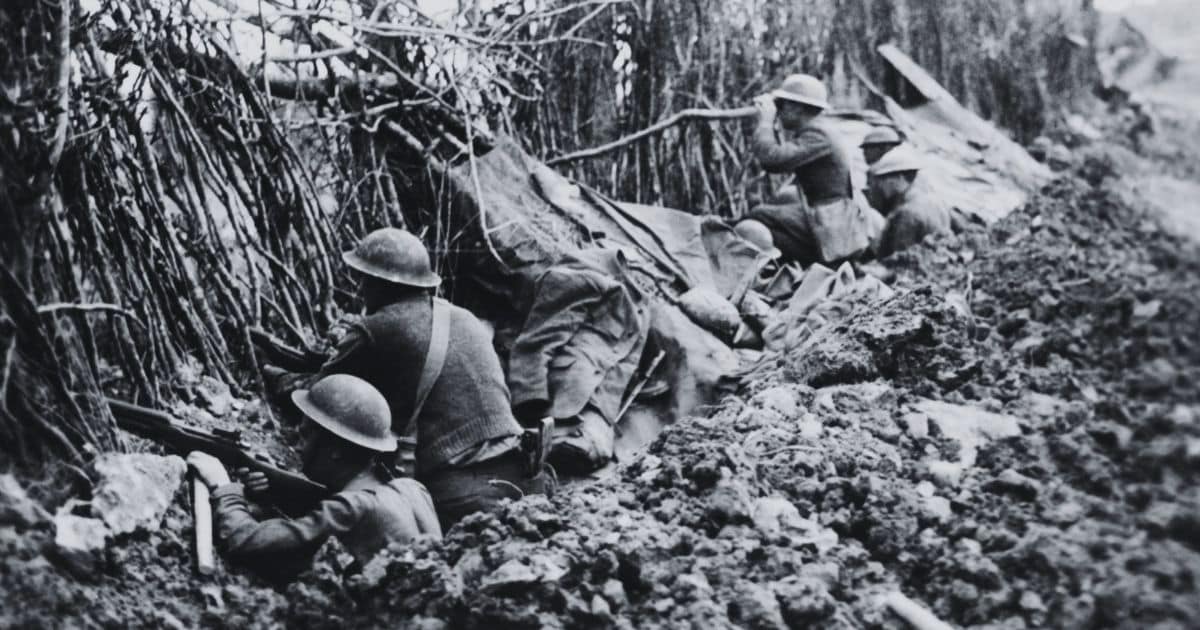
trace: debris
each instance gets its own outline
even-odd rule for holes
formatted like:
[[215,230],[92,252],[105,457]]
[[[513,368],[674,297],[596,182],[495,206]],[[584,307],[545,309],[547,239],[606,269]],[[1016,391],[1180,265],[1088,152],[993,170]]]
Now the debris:
[[708,499],[707,515],[719,524],[750,522],[751,518],[750,492],[742,482],[731,479],[732,475],[727,469],[723,469],[722,477]]
[[773,410],[785,418],[794,418],[799,416],[801,407],[797,396],[793,389],[785,386],[774,386],[760,392],[751,398],[750,406],[765,410]]
[[965,470],[965,464],[961,462],[949,462],[942,460],[935,460],[927,463],[926,465],[931,477],[939,486],[949,488],[957,486],[960,482]]
[[199,401],[210,413],[219,418],[227,415],[234,409],[235,400],[228,384],[206,375],[200,378],[196,390]]
[[985,486],[990,490],[998,492],[1008,492],[1024,500],[1029,501],[1036,499],[1041,490],[1041,484],[1036,481],[1010,468],[1004,470],[992,481]]
[[915,409],[929,417],[930,421],[937,426],[944,436],[957,440],[960,445],[959,460],[968,467],[974,464],[978,448],[990,440],[1001,438],[1019,436],[1021,432],[1017,418],[1008,415],[993,413],[974,407],[929,400],[921,400],[914,405]]
[[943,497],[935,496],[924,497],[922,506],[926,514],[937,522],[947,522],[952,518],[953,514],[952,508],[949,500]]
[[562,578],[569,571],[569,561],[559,554],[549,554],[541,553],[524,560],[514,558],[505,562],[483,580],[480,586],[482,591],[499,595],[516,594],[522,589],[540,582],[555,582]]
[[81,579],[92,579],[104,562],[103,555],[110,533],[104,522],[99,519],[74,515],[73,511],[82,504],[75,500],[71,500],[56,512],[54,519],[56,531],[54,543],[55,556],[63,561],[72,574]]
[[730,618],[737,623],[745,627],[760,630],[782,629],[787,627],[784,622],[781,606],[774,593],[760,585],[747,581],[741,581],[737,588],[737,595],[730,605]]
[[50,514],[36,502],[29,498],[24,489],[11,473],[0,474],[0,526],[10,525],[22,528],[28,528],[50,520]]
[[908,434],[912,437],[918,439],[923,439],[929,436],[929,424],[928,416],[922,413],[914,412],[903,415],[902,420]]
[[836,602],[829,592],[827,584],[816,578],[795,576],[773,583],[771,588],[780,604],[783,618],[789,628],[811,627],[831,617],[836,609]]

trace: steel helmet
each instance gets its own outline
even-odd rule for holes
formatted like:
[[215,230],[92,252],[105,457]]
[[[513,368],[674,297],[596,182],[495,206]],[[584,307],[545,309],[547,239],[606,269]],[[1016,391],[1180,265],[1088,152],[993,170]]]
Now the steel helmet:
[[354,250],[343,253],[343,260],[350,267],[364,274],[398,284],[428,288],[437,287],[442,281],[432,269],[429,253],[419,238],[406,230],[389,227],[375,230],[362,239]]
[[794,74],[786,77],[779,89],[774,90],[771,95],[775,98],[799,103],[822,109],[828,108],[828,91],[822,81],[810,75],[804,74]]
[[734,225],[734,231],[742,238],[747,241],[761,251],[766,253],[772,257],[777,257],[780,253],[774,246],[772,233],[766,225],[759,221],[754,219],[745,219]]
[[898,144],[902,142],[900,135],[893,127],[881,126],[872,129],[865,137],[859,147],[864,147],[872,145],[889,144]]
[[397,440],[391,430],[391,415],[387,401],[375,387],[363,379],[348,374],[334,374],[323,378],[307,390],[298,390],[292,393],[291,398],[298,408],[311,420],[337,437],[367,449],[379,452],[389,452],[397,449]]
[[915,151],[905,145],[901,145],[887,152],[867,170],[871,176],[879,176],[908,171],[919,171],[922,166],[920,158]]

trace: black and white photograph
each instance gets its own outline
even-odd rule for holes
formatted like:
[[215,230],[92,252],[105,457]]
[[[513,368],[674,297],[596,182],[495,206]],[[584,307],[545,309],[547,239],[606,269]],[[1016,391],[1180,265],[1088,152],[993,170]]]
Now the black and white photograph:
[[976,630],[1200,629],[1200,0],[0,0],[0,629],[520,629]]

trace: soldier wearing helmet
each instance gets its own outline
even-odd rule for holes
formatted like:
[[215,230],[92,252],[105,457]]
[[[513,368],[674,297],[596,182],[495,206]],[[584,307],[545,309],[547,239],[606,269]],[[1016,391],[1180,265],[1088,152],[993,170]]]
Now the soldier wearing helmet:
[[544,492],[546,480],[522,448],[523,429],[512,414],[510,393],[488,329],[472,313],[433,296],[431,290],[441,284],[425,247],[417,236],[401,229],[383,228],[370,233],[342,258],[359,279],[359,291],[367,315],[353,327],[321,372],[354,374],[373,384],[385,397],[391,412],[393,433],[403,437],[400,459],[429,490],[443,526],[447,528],[469,513],[494,507],[503,499]]
[[951,214],[948,208],[933,195],[929,194],[926,187],[913,185],[922,166],[919,157],[909,146],[900,146],[886,153],[868,169],[869,196],[886,219],[886,223],[874,246],[875,254],[881,258],[919,243],[930,234],[951,234]]
[[902,139],[894,127],[880,126],[872,129],[865,137],[860,146],[865,160],[868,166],[873,165],[885,154],[902,143]]
[[826,88],[820,80],[809,75],[797,74],[786,78],[780,88],[755,99],[759,116],[752,144],[757,159],[768,173],[792,173],[799,198],[797,202],[766,204],[753,209],[744,217],[762,224],[771,232],[773,246],[779,249],[784,258],[806,264],[817,262],[829,263],[853,257],[866,248],[868,241],[866,216],[854,201],[847,155],[821,115],[828,105]]
[[[220,461],[200,451],[189,454],[188,463],[211,490],[220,541],[227,554],[236,559],[247,560],[285,574],[302,569],[328,537],[336,536],[359,562],[366,564],[380,549],[424,535],[441,538],[441,529],[428,491],[418,481],[403,478],[393,479],[377,462],[380,457],[391,457],[397,442],[391,431],[391,416],[382,394],[367,382],[351,375],[337,374],[322,378],[310,389],[293,392],[292,398],[304,414],[302,462],[305,475],[337,491],[307,515],[297,519],[276,518],[259,521],[250,513],[241,483],[233,483]],[[244,481],[250,489],[264,490],[265,478],[251,478]]]

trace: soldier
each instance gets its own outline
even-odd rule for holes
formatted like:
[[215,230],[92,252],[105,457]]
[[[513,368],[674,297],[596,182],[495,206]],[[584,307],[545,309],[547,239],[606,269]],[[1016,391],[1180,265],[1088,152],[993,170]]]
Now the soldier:
[[806,264],[814,262],[830,263],[853,257],[865,249],[869,242],[867,217],[854,201],[848,158],[821,115],[828,106],[826,88],[820,80],[809,75],[798,74],[787,77],[779,89],[755,99],[760,116],[752,143],[757,158],[768,173],[793,173],[800,199],[795,203],[763,205],[753,209],[743,219],[759,222],[771,231],[773,246],[780,250],[784,258]]
[[[384,396],[368,383],[356,377],[341,374],[324,377],[309,390],[298,390],[291,396],[306,418],[302,456],[304,474],[338,492],[322,502],[310,514],[298,519],[275,518],[259,521],[250,513],[241,483],[232,483],[221,461],[199,450],[188,455],[188,462],[211,491],[220,542],[229,556],[286,574],[303,568],[329,536],[336,536],[360,563],[366,564],[377,552],[394,543],[403,543],[421,535],[441,538],[442,532],[428,491],[416,480],[390,477],[378,461],[380,457],[393,457],[398,442],[391,432],[391,416]],[[264,492],[266,480],[260,473],[244,480],[250,491]]]
[[868,166],[873,165],[885,154],[902,143],[902,139],[897,131],[893,127],[881,126],[872,129],[865,137],[860,145],[863,155]]
[[948,208],[925,188],[913,185],[921,166],[918,156],[909,147],[899,147],[883,155],[868,171],[871,198],[879,204],[877,208],[886,218],[886,224],[874,247],[877,257],[881,258],[919,243],[929,234],[951,234],[951,214]]
[[401,439],[400,460],[428,487],[444,529],[474,511],[493,508],[502,499],[546,492],[546,483],[537,454],[543,452],[539,445],[522,440],[523,429],[512,413],[509,390],[488,329],[470,312],[431,295],[442,279],[432,271],[429,254],[418,237],[401,229],[383,228],[366,235],[354,250],[343,254],[343,260],[359,277],[359,294],[368,313],[339,344],[336,354],[323,368],[323,373],[341,372],[356,375],[375,385],[389,402],[393,430]]

